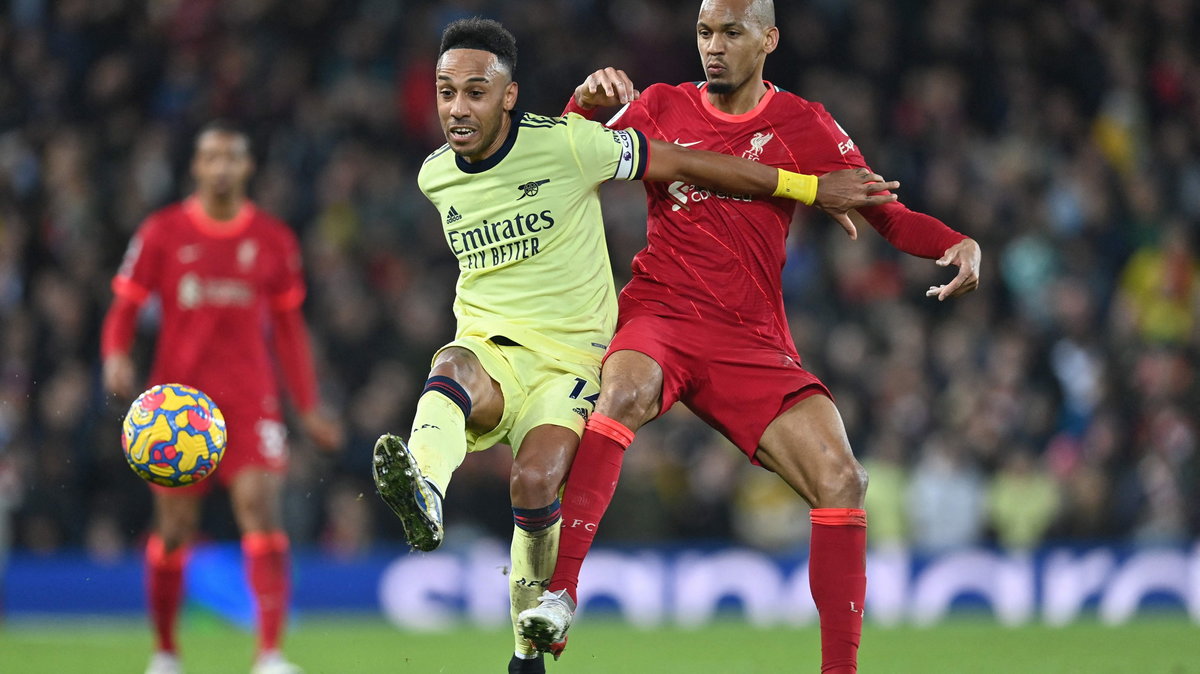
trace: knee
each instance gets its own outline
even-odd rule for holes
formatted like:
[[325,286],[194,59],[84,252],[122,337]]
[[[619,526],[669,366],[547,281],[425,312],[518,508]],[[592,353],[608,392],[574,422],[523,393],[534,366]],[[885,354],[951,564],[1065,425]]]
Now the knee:
[[431,376],[442,376],[451,378],[463,386],[469,389],[475,378],[477,361],[473,354],[462,348],[447,348],[440,354],[434,367],[430,373]]
[[271,531],[280,528],[280,519],[275,506],[269,499],[260,498],[242,500],[235,505],[235,516],[242,533]]
[[555,474],[555,471],[547,467],[538,465],[528,466],[514,463],[510,476],[510,497],[513,506],[521,508],[538,508],[551,504],[558,495],[558,491],[564,476]]
[[654,408],[658,401],[658,390],[649,386],[623,382],[617,382],[610,385],[606,381],[596,411],[632,429],[636,429],[656,415],[658,410]]
[[818,484],[815,507],[846,507],[863,508],[868,482],[867,470],[856,460],[850,457],[843,461],[839,462],[827,470]]
[[192,532],[182,529],[177,530],[163,530],[159,532],[159,537],[162,541],[163,549],[166,553],[171,553],[185,546],[190,542]]

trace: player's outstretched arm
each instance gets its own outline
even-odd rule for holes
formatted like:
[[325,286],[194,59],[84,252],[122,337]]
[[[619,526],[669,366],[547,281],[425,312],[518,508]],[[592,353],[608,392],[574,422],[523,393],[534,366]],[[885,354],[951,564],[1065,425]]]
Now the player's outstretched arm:
[[650,158],[642,180],[665,182],[681,181],[731,193],[790,198],[811,205],[815,203],[836,219],[851,236],[855,236],[855,229],[847,214],[851,209],[882,205],[896,200],[896,195],[876,193],[898,188],[899,182],[885,182],[882,177],[862,169],[850,169],[831,173],[821,177],[794,173],[741,158],[714,152],[689,149],[655,139],[650,139]]
[[940,302],[950,297],[957,297],[978,288],[979,282],[979,270],[981,262],[981,249],[975,240],[967,238],[947,249],[943,256],[936,261],[937,266],[957,266],[959,269],[957,274],[950,282],[940,286],[931,286],[925,296],[936,296]]

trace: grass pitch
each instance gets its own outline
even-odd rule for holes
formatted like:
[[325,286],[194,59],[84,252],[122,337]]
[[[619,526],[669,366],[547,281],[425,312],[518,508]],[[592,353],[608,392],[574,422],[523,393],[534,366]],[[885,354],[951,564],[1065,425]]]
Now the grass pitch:
[[[1200,674],[1200,628],[1182,618],[1145,619],[1116,629],[1085,621],[1062,629],[1042,627],[1000,628],[989,620],[963,619],[932,628],[880,628],[867,624],[859,666],[865,674],[951,673],[996,674]],[[817,629],[756,629],[732,620],[695,630],[668,628],[640,631],[620,623],[586,618],[574,628],[571,643],[561,662],[548,661],[547,670],[555,674],[642,673],[670,674],[819,672]],[[399,631],[381,621],[361,618],[308,618],[296,624],[287,641],[287,654],[310,674],[440,673],[472,674],[504,671],[512,646],[508,631],[467,628],[454,633],[420,634]],[[148,628],[139,620],[55,622],[11,621],[0,628],[0,672],[18,674],[68,673],[123,674],[143,672],[151,644]],[[187,674],[223,674],[248,671],[253,651],[253,636],[211,619],[189,613],[184,622],[181,640]]]

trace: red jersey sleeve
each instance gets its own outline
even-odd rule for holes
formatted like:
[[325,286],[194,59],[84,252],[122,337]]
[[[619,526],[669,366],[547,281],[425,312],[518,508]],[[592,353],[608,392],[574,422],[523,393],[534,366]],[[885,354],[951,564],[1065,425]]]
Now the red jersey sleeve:
[[297,409],[306,412],[315,408],[317,401],[315,374],[307,330],[301,309],[297,306],[286,310],[272,311],[273,342],[285,383],[290,396]]
[[577,103],[574,94],[570,98],[561,115],[565,117],[569,114],[574,113],[590,120],[594,120],[600,110],[597,108],[586,109],[581,106]]
[[131,347],[134,339],[137,315],[142,304],[159,285],[162,266],[162,247],[159,239],[161,224],[156,216],[151,216],[141,225],[128,245],[121,265],[111,284],[115,298],[104,318],[101,333],[101,357],[105,358],[117,353],[127,353]]
[[280,223],[280,235],[278,243],[279,263],[267,286],[271,308],[275,311],[283,311],[301,306],[306,294],[300,250],[297,239],[292,232]]
[[[913,211],[897,201],[879,206],[858,209],[860,214],[893,246],[901,251],[915,256],[932,259],[940,258],[948,248],[967,238],[933,216]],[[845,131],[820,104],[813,103],[811,108],[820,132],[815,166],[797,167],[798,172],[822,174],[847,168],[869,167],[857,146]]]
[[307,330],[301,309],[306,292],[301,257],[298,242],[290,230],[280,223],[279,258],[280,266],[268,284],[269,301],[271,310],[274,347],[288,392],[293,402],[302,413],[315,408],[317,401],[315,375]]
[[661,138],[662,134],[658,132],[658,128],[654,121],[655,117],[654,108],[658,98],[656,90],[667,85],[655,84],[644,90],[639,98],[627,104],[617,111],[604,125],[612,129],[625,129],[632,128],[642,131],[647,137]]
[[120,267],[112,282],[112,289],[115,295],[141,305],[160,284],[163,263],[162,222],[155,214],[143,223],[130,241]]

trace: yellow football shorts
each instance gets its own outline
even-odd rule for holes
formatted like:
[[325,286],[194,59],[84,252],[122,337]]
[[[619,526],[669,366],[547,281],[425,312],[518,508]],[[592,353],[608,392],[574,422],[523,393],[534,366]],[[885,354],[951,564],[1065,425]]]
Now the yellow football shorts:
[[538,426],[548,424],[569,428],[581,437],[587,419],[593,410],[600,391],[599,383],[600,363],[590,366],[557,359],[549,354],[518,345],[502,345],[477,336],[464,336],[444,346],[434,355],[433,363],[446,348],[461,347],[472,352],[492,379],[499,383],[504,399],[504,410],[499,424],[492,430],[482,434],[467,430],[467,452],[483,451],[498,443],[509,443],[515,455],[527,433]]

